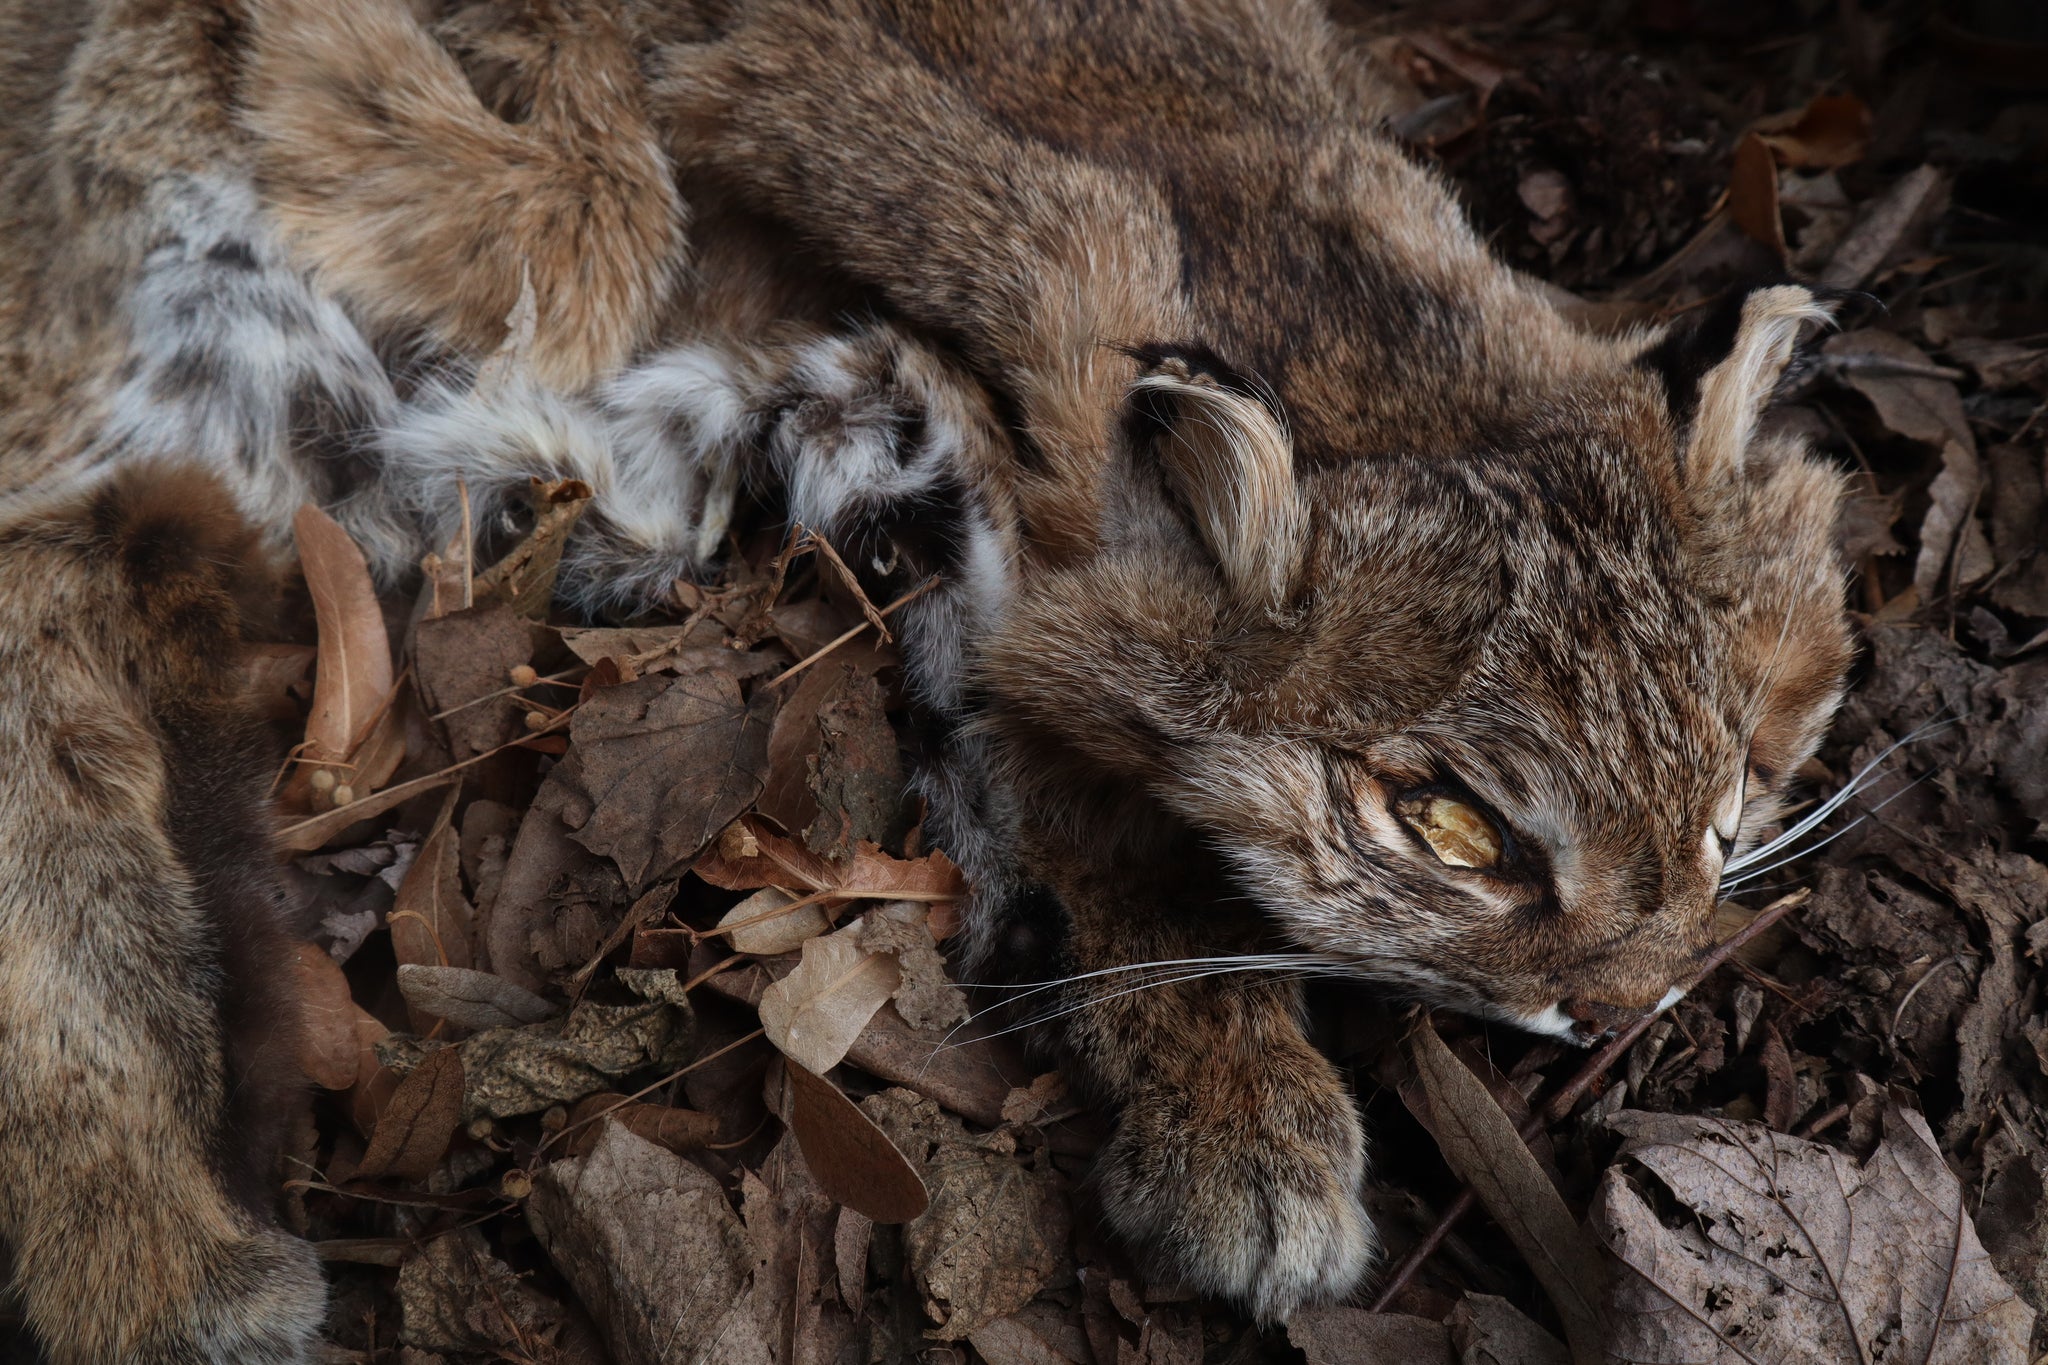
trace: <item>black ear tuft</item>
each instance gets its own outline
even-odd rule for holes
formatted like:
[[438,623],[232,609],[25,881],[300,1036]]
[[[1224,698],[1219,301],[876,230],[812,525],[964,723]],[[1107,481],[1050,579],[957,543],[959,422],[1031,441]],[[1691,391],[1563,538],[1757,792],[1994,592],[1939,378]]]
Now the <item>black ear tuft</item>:
[[1674,419],[1682,423],[1690,420],[1699,403],[1700,385],[1708,371],[1728,358],[1740,328],[1744,304],[1753,286],[1730,289],[1703,306],[1687,313],[1672,322],[1662,339],[1639,356],[1636,363],[1656,374],[1661,381]]
[[1820,306],[1837,312],[1856,303],[1878,303],[1873,296],[1858,292],[1799,285],[1781,276],[1737,285],[1673,321],[1661,339],[1637,357],[1637,364],[1655,374],[1663,384],[1674,420],[1682,424],[1691,421],[1697,410],[1704,376],[1729,358],[1741,333],[1746,305],[1758,291],[1786,286],[1803,289]]
[[1805,327],[1833,323],[1832,297],[1797,283],[1772,283],[1729,292],[1711,305],[1673,324],[1662,337],[1638,356],[1637,363],[1662,380],[1674,422],[1686,431],[1679,455],[1679,474],[1689,484],[1701,484],[1739,475],[1747,466],[1747,454],[1760,419],[1782,382]]

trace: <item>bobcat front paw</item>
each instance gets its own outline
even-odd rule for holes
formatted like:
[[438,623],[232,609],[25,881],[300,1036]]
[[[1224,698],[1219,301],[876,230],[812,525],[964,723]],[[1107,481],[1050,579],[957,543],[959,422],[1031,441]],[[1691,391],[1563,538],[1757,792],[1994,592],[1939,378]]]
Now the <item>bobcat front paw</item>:
[[1363,1132],[1349,1095],[1331,1078],[1328,1086],[1300,1093],[1277,1093],[1239,1086],[1142,1094],[1125,1107],[1117,1133],[1099,1161],[1098,1179],[1108,1221],[1158,1272],[1196,1290],[1239,1301],[1263,1322],[1284,1321],[1298,1306],[1339,1298],[1357,1284],[1378,1252],[1377,1238],[1358,1197],[1364,1174]]

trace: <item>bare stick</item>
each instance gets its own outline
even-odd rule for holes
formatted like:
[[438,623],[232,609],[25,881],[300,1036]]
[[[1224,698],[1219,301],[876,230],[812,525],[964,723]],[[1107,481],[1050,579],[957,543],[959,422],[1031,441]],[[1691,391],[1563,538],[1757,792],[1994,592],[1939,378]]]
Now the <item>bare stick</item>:
[[[864,620],[770,680],[764,685],[772,688],[794,677],[851,640],[869,627],[869,623]],[[880,610],[879,616],[885,618],[900,608],[931,590],[941,581],[940,575],[934,575],[922,584]]]
[[[1656,1014],[1647,1014],[1625,1027],[1588,1059],[1578,1072],[1539,1108],[1534,1108],[1519,1130],[1524,1142],[1532,1139],[1550,1125],[1566,1119],[1586,1094],[1616,1066],[1656,1019]],[[1383,1312],[1478,1200],[1469,1186],[1445,1210],[1436,1223],[1387,1278],[1370,1311]],[[1740,949],[1810,898],[1810,889],[1800,889],[1767,906],[1748,924],[1715,947],[1702,960],[1701,968],[1685,983],[1688,992],[1723,965]]]

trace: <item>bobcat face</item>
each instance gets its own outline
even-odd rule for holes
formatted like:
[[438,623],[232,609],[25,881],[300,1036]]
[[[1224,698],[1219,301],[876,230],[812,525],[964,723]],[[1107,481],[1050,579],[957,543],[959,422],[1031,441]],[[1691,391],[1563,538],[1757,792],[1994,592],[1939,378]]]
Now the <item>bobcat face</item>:
[[1129,459],[1112,493],[1101,555],[1027,589],[990,657],[996,690],[1037,741],[1054,732],[1087,763],[1133,776],[1156,803],[1210,836],[1278,928],[1300,946],[1437,1002],[1581,1040],[1672,1000],[1706,948],[1725,863],[1774,820],[1786,777],[1810,754],[1836,704],[1849,652],[1831,536],[1836,479],[1801,451],[1757,433],[1757,419],[1813,300],[1790,287],[1750,294],[1730,349],[1688,379],[1660,371],[1668,352],[1565,387],[1503,447],[1449,460],[1387,455],[1309,469],[1282,483],[1287,429],[1255,390],[1168,356],[1134,390]]

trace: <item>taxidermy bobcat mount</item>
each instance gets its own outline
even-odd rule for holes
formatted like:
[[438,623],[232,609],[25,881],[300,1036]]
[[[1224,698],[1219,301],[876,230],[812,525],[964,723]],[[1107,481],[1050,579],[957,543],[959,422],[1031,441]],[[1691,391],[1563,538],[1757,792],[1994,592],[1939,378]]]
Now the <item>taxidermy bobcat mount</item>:
[[[714,555],[747,483],[779,485],[792,518],[832,535],[886,592],[943,576],[905,615],[906,666],[933,738],[920,781],[938,838],[975,880],[962,966],[988,980],[1061,984],[1028,997],[1045,1042],[1118,1122],[1097,1174],[1107,1218],[1157,1270],[1274,1319],[1357,1285],[1376,1249],[1361,1203],[1365,1144],[1352,1096],[1300,1027],[1299,973],[1326,971],[1581,1040],[1665,1001],[1707,943],[1717,887],[1767,830],[1838,701],[1848,648],[1831,533],[1837,476],[1762,419],[1801,329],[1827,310],[1796,284],[1741,292],[1683,326],[1615,339],[1582,334],[1482,247],[1441,183],[1373,129],[1374,76],[1307,0],[915,0],[490,0],[442,9],[430,0],[102,0],[64,13],[13,0],[1,28],[5,226],[0,433],[10,482],[170,455],[212,466],[260,529],[276,536],[304,498],[327,504],[393,579],[447,534],[458,476],[489,514],[535,473],[590,481],[599,507],[565,564],[564,601],[587,611],[637,607]],[[135,1358],[287,1360],[318,1305],[295,1260],[253,1281],[161,1248],[178,1272],[149,1307],[76,1303],[69,1270],[37,1259],[38,1219],[88,1196],[11,1124],[0,1130],[0,1225],[36,1326],[68,1361],[102,1340],[181,1342]],[[8,806],[8,949],[70,894],[67,922],[120,913],[30,862],[21,801]],[[110,736],[161,745],[172,796],[196,778],[139,693],[106,712]],[[516,383],[470,389],[524,293],[534,304]],[[209,1352],[235,1313],[270,1322],[269,1346]],[[8,1107],[54,1103],[35,1048]],[[0,971],[9,1036],[47,1027]],[[17,598],[48,568],[11,548],[3,569]],[[226,853],[169,841],[163,858],[189,866]],[[15,754],[15,782],[51,762]]]

